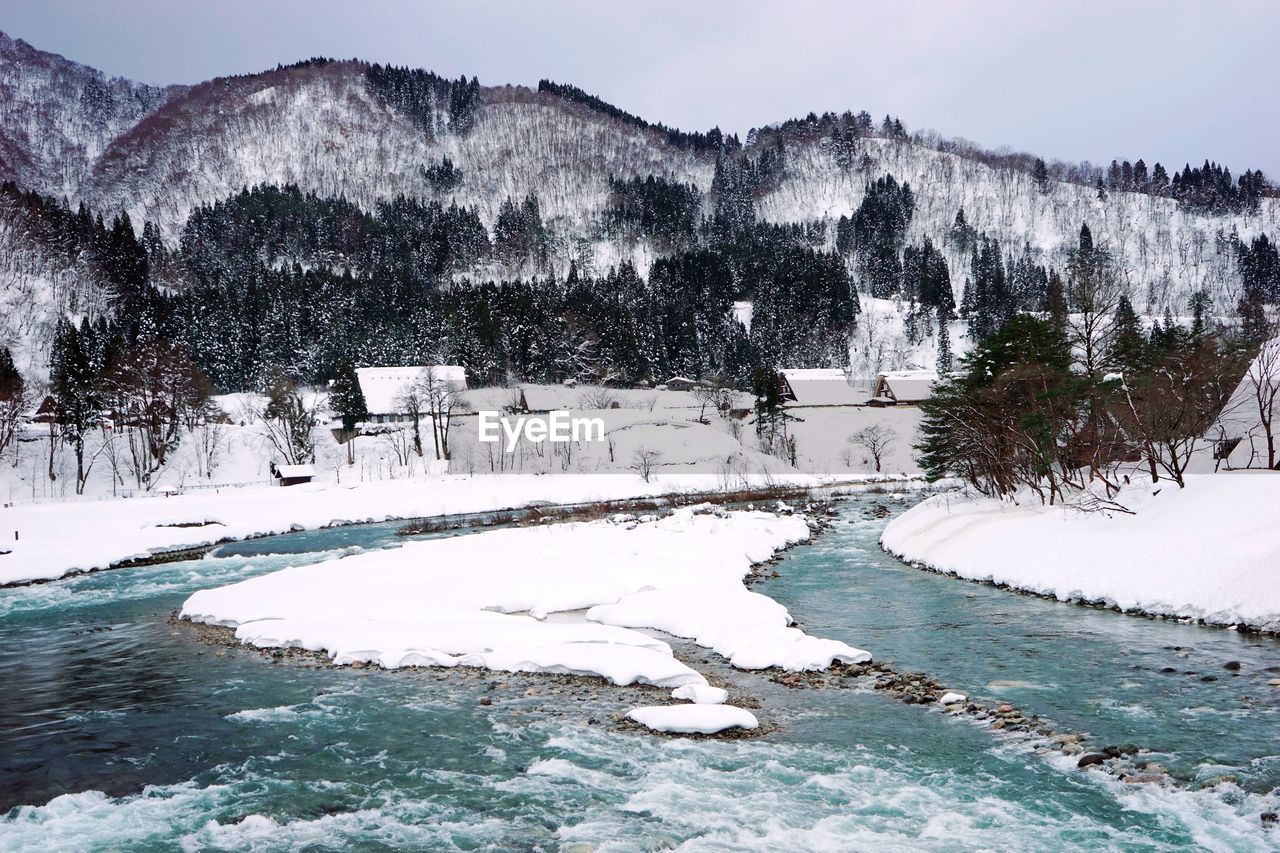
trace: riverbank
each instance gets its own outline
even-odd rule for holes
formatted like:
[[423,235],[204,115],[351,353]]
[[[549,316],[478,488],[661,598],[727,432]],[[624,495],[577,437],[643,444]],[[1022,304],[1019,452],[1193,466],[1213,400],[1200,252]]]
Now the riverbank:
[[1188,476],[1185,490],[1168,481],[1131,484],[1115,498],[1122,511],[1084,513],[1076,509],[1028,503],[1020,506],[958,492],[931,497],[891,521],[881,534],[880,545],[900,559],[935,571],[1065,601],[1101,605],[1132,613],[1174,618],[1268,633],[1280,633],[1280,475],[1259,472]]
[[[734,739],[645,735],[624,721],[628,708],[671,701],[669,688],[612,685],[596,677],[492,672],[477,668],[333,666],[327,657],[236,644],[226,628],[215,646],[201,641],[205,631],[167,620],[192,593],[295,565],[402,544],[398,523],[309,531],[228,548],[187,564],[98,573],[0,594],[23,602],[0,621],[0,678],[11,701],[0,711],[0,780],[9,786],[0,810],[0,846],[60,848],[99,841],[156,847],[417,846],[544,847],[596,846],[845,847],[1055,849],[1115,847],[1265,849],[1273,836],[1259,816],[1276,810],[1275,689],[1266,684],[1280,658],[1275,640],[1062,605],[910,569],[879,549],[880,528],[905,497],[874,492],[841,502],[832,528],[776,555],[752,586],[784,606],[812,634],[875,650],[878,663],[806,673],[736,670],[711,650],[663,636],[677,657],[758,717],[761,729]],[[1046,754],[1003,703],[1058,732],[1079,732],[1086,751],[1135,744],[1162,751],[1116,759],[1114,765],[1159,761],[1184,785],[1127,784],[1052,747]],[[908,703],[908,697],[934,693],[935,681],[990,709],[987,721],[945,712],[940,702]],[[1238,782],[1199,787],[1231,774]]]
[[881,477],[823,478],[807,475],[736,482],[731,488],[715,475],[664,475],[646,483],[638,474],[563,475],[451,476],[345,485],[313,484],[282,489],[269,487],[194,493],[176,496],[21,505],[0,509],[0,537],[10,552],[0,555],[0,587],[56,579],[73,574],[196,557],[213,545],[294,531],[362,523],[415,519],[516,509],[543,504],[568,505],[791,485],[802,487],[887,481]]

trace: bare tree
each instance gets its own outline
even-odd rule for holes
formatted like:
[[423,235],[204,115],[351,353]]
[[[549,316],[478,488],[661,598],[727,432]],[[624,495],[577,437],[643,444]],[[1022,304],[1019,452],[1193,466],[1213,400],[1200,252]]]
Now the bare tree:
[[460,391],[450,382],[439,375],[435,367],[429,367],[424,378],[425,386],[424,392],[427,405],[427,411],[431,419],[433,440],[435,447],[437,460],[450,460],[449,431],[454,413],[465,407],[465,402]]
[[316,404],[307,405],[295,385],[282,370],[274,370],[269,374],[266,392],[268,403],[259,414],[262,432],[267,441],[284,463],[291,465],[306,464],[314,461],[315,449],[313,430],[319,421]]
[[729,418],[732,407],[733,390],[722,377],[718,376],[706,382],[694,386],[691,392],[700,405],[699,422],[708,423],[706,416],[706,410],[709,406],[722,418]]
[[1185,486],[1184,473],[1204,437],[1212,434],[1213,428],[1220,418],[1242,371],[1237,357],[1223,350],[1212,336],[1163,360],[1146,376],[1136,382],[1124,381],[1120,424],[1149,455],[1148,463],[1153,475],[1160,471],[1181,487]]
[[645,483],[649,483],[654,468],[662,462],[662,452],[645,447],[641,447],[634,452],[632,469],[639,472]]
[[105,378],[107,400],[114,410],[115,426],[124,431],[130,453],[129,464],[139,487],[150,488],[155,475],[165,464],[169,455],[178,445],[183,425],[194,426],[203,416],[210,392],[209,383],[182,348],[158,339],[143,345],[120,360]]
[[210,405],[201,421],[192,432],[195,444],[195,450],[197,475],[211,480],[215,470],[221,462],[228,448],[229,442],[225,416]]
[[[428,393],[426,380],[419,380],[408,386],[396,400],[397,407],[409,418],[412,441],[412,450],[420,459],[423,455],[423,446],[421,434],[421,421],[428,412]],[[439,458],[439,449],[437,444],[437,458]]]
[[1251,395],[1252,408],[1256,408],[1263,437],[1266,443],[1266,467],[1274,470],[1277,466],[1277,457],[1275,417],[1280,406],[1280,336],[1264,342],[1245,375],[1245,383]]
[[1069,312],[1067,323],[1067,336],[1078,371],[1090,380],[1090,389],[1078,444],[1085,450],[1089,482],[1101,476],[1110,457],[1111,444],[1104,432],[1103,402],[1099,382],[1104,372],[1104,361],[1115,337],[1117,326],[1117,310],[1124,295],[1124,288],[1115,273],[1114,265],[1108,253],[1090,246],[1082,247],[1072,254],[1065,291]]
[[862,448],[871,455],[876,473],[881,472],[883,458],[892,446],[896,443],[897,435],[895,431],[880,424],[872,424],[850,435],[848,439],[849,443]]
[[618,404],[618,395],[612,390],[604,386],[593,386],[583,390],[579,396],[579,405],[582,409],[597,410],[616,408]]

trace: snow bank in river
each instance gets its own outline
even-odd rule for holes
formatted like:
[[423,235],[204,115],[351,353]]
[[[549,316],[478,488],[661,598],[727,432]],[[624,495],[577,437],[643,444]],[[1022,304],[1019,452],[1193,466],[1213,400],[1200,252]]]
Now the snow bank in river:
[[[638,475],[564,475],[548,476],[518,475],[395,480],[344,486],[313,484],[286,488],[255,488],[207,490],[178,496],[36,504],[0,508],[0,553],[0,580],[0,584],[56,578],[73,571],[105,568],[113,563],[159,551],[202,547],[216,542],[325,526],[334,523],[402,519],[520,507],[534,501],[561,503],[598,501],[686,491],[723,489],[723,480],[713,475],[666,475],[646,484]],[[799,476],[789,479],[811,484],[816,478]]]
[[1185,490],[1167,482],[1131,486],[1119,497],[1136,515],[1083,514],[1058,507],[1014,506],[990,500],[941,495],[929,499],[890,522],[881,537],[883,547],[904,559],[974,580],[992,581],[1065,600],[1078,599],[1109,602],[1123,609],[1280,630],[1280,473],[1238,473],[1189,477]]
[[694,703],[714,705],[723,704],[727,699],[728,694],[725,689],[707,685],[689,684],[677,688],[672,691],[672,698],[689,701]]
[[627,713],[628,718],[652,730],[670,733],[684,733],[713,734],[732,728],[754,729],[759,726],[755,716],[745,709],[722,705],[669,705],[638,707]]
[[[828,666],[832,660],[866,660],[868,654],[838,642],[811,638],[790,627],[786,609],[740,585],[753,564],[810,535],[804,518],[761,512],[704,512],[686,507],[661,520],[640,523],[604,521],[499,530],[422,542],[284,570],[191,595],[181,611],[184,618],[235,628],[238,639],[262,647],[295,647],[327,652],[336,663],[371,662],[389,668],[409,665],[476,666],[509,671],[537,671],[598,675],[619,684],[644,683],[670,687],[707,684],[702,676],[675,659],[668,644],[632,628],[654,626],[718,650],[738,666],[812,669]],[[548,613],[587,610],[588,622],[543,621]],[[672,609],[669,621],[651,611],[655,600]]]

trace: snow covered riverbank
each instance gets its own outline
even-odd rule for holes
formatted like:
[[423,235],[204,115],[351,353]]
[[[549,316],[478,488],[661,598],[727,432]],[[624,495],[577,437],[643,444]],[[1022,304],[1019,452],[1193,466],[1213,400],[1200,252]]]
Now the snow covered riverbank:
[[[105,568],[115,563],[160,552],[198,548],[218,542],[344,523],[403,519],[521,507],[534,502],[575,503],[723,489],[723,481],[715,475],[663,475],[646,484],[637,474],[564,475],[451,476],[383,481],[346,486],[315,484],[280,489],[270,487],[206,491],[176,496],[21,505],[0,509],[0,584],[53,579],[72,572]],[[799,475],[784,480],[802,485],[818,484],[818,477]]]
[[1134,514],[1081,513],[1070,509],[1032,505],[1019,506],[951,493],[932,497],[890,522],[880,538],[883,548],[905,560],[968,579],[993,582],[1059,599],[1109,603],[1128,610],[1280,632],[1280,475],[1262,472],[1190,476],[1185,490],[1169,482],[1134,484],[1118,497]]
[[182,608],[184,619],[235,628],[238,640],[261,647],[298,647],[327,653],[337,665],[368,661],[389,668],[405,666],[472,666],[515,672],[548,672],[599,676],[618,684],[642,683],[675,688],[707,684],[705,677],[675,658],[668,643],[643,630],[657,628],[715,650],[739,668],[824,669],[834,661],[865,662],[871,655],[843,643],[810,637],[794,627],[784,607],[742,585],[752,566],[811,534],[804,517],[757,511],[730,512],[705,506],[683,508],[660,520],[647,517],[488,531],[464,537],[432,540],[281,571],[191,595]]

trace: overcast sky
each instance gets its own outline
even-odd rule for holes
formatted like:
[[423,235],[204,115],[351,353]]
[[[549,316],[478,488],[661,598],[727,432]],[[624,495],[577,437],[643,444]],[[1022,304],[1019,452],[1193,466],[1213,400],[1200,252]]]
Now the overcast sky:
[[221,0],[193,3],[181,0],[4,0],[0,29],[31,44],[117,75],[151,83],[190,83],[225,74],[257,71],[316,54],[421,66],[449,76],[478,75],[483,84],[514,83],[534,86],[542,76],[574,84],[644,118],[696,131],[717,125],[733,133],[814,111],[853,109],[900,116],[909,129],[931,128],[993,147],[1004,145],[1054,158],[1106,162],[1118,156],[1175,166],[1214,158],[1237,171],[1256,166],[1280,180],[1280,2],[1249,0],[1227,2],[918,2],[710,2],[414,2],[382,0]]

